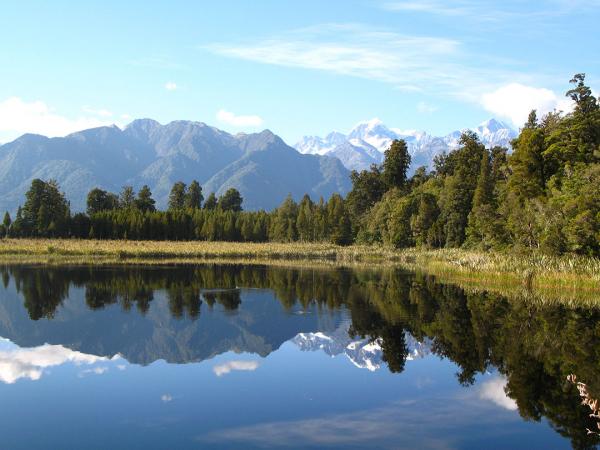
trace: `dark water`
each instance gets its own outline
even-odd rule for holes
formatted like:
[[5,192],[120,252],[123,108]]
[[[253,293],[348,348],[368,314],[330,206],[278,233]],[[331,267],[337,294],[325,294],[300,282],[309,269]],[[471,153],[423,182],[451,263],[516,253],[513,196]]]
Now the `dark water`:
[[192,267],[68,268],[0,267],[0,447],[8,449],[209,448],[351,448],[512,449],[597,448],[598,436],[585,431],[598,428],[574,385],[565,379],[572,372],[594,393],[600,393],[600,312],[595,310],[541,307],[491,294],[475,294],[400,270],[300,269],[209,265]]

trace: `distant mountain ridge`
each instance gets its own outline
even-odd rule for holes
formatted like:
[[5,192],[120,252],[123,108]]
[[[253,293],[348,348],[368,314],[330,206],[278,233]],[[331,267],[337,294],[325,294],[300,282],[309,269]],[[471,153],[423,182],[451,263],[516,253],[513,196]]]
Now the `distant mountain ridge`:
[[[347,135],[339,132],[332,132],[323,138],[316,136],[306,136],[293,146],[301,153],[332,156],[338,158],[348,170],[362,170],[367,169],[373,164],[382,164],[384,157],[384,153],[394,139],[405,139],[412,157],[411,171],[420,166],[432,167],[433,158],[437,155],[457,148],[459,139],[464,130],[457,130],[445,136],[433,136],[423,131],[409,130],[401,130],[397,128],[389,128],[378,119],[358,123]],[[495,119],[489,120],[472,129],[486,147],[501,146],[510,148],[510,141],[518,135],[509,125]]]
[[0,211],[15,211],[18,205],[24,203],[24,195],[34,178],[57,180],[75,211],[85,210],[86,194],[95,186],[118,193],[124,185],[131,185],[138,189],[145,184],[149,185],[160,209],[166,207],[169,192],[173,183],[180,180],[188,183],[195,179],[202,184],[205,197],[212,191],[219,195],[231,187],[237,188],[243,196],[245,209],[271,209],[279,205],[289,193],[298,200],[306,192],[314,198],[321,196],[326,198],[335,192],[346,193],[350,188],[349,171],[335,158],[319,155],[301,155],[268,129],[258,133],[233,135],[200,122],[174,121],[164,125],[150,119],[140,119],[132,122],[123,130],[115,126],[90,129],[57,138],[26,134],[12,142],[0,146]]

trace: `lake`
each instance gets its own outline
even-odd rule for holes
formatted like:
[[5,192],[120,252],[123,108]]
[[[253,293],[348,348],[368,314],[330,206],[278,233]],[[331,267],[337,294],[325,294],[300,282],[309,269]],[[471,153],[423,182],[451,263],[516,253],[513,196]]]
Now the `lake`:
[[600,437],[585,430],[599,430],[576,386],[566,378],[573,373],[593,397],[600,393],[600,310],[538,304],[438,283],[435,278],[395,268],[348,269],[205,264],[193,266],[64,267],[0,266],[0,414],[2,449],[133,449],[242,448],[525,449],[596,448]]

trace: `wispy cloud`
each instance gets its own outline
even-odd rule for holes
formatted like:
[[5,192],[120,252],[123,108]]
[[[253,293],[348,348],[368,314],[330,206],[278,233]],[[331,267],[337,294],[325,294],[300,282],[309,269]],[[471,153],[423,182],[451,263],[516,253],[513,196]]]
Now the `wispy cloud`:
[[260,116],[254,115],[237,115],[232,112],[222,109],[216,113],[216,119],[221,122],[235,127],[258,127],[263,124],[263,120]]
[[[356,24],[326,24],[293,31],[281,36],[248,43],[215,43],[201,47],[209,51],[223,56],[279,66],[319,70],[392,84],[395,88],[410,91],[424,91],[477,99],[481,92],[488,91],[502,81],[513,80],[519,76],[515,71],[498,68],[499,64],[493,64],[488,55],[472,55],[459,40],[440,37],[409,35],[383,30],[379,30]],[[510,65],[510,61],[503,61],[503,66]]]
[[161,400],[163,403],[167,403],[172,401],[173,399],[172,395],[168,394],[164,394],[161,396]]
[[178,85],[174,82],[170,81],[165,84],[165,89],[169,91],[174,91],[178,89]]
[[234,360],[223,364],[217,365],[213,367],[213,372],[219,377],[227,374],[233,371],[252,371],[256,370],[259,366],[258,361],[250,360],[249,361],[243,360]]
[[517,22],[536,20],[537,21],[598,9],[600,5],[600,1],[596,0],[543,0],[535,2],[509,1],[499,2],[495,1],[465,0],[424,0],[420,1],[412,0],[394,0],[381,3],[383,9],[394,12],[445,16],[454,20],[458,17],[488,24],[493,23],[506,27],[515,26]]
[[387,447],[400,448],[443,449],[457,448],[464,439],[463,431],[466,426],[477,424],[477,427],[469,426],[473,431],[469,438],[476,439],[483,429],[488,439],[496,433],[505,432],[506,421],[519,420],[511,415],[500,413],[487,402],[474,401],[469,398],[450,397],[446,398],[435,397],[400,401],[378,408],[286,421],[259,423],[255,425],[220,430],[198,437],[198,441],[223,443],[230,442],[231,446],[242,445],[268,448],[275,447],[327,447],[362,446],[372,448]]
[[390,11],[399,11],[425,13],[450,16],[462,16],[472,14],[474,10],[473,6],[465,2],[431,1],[424,0],[422,1],[399,1],[387,2],[383,4],[383,8]]

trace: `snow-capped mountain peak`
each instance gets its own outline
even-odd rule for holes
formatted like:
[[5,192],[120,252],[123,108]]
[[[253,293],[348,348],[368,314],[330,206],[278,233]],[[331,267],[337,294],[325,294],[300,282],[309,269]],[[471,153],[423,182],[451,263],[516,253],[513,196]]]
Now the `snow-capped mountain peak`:
[[[347,135],[334,131],[323,138],[313,136],[304,138],[294,146],[299,152],[326,155],[338,158],[349,170],[366,170],[373,164],[379,164],[383,161],[384,153],[395,139],[404,139],[412,156],[411,172],[419,166],[431,167],[434,157],[439,154],[453,150],[458,147],[461,134],[464,130],[456,130],[444,136],[433,136],[424,131],[389,128],[378,117],[367,121],[361,122],[355,125]],[[488,148],[499,146],[510,148],[510,142],[518,135],[508,124],[492,118],[472,129],[478,136],[481,142]]]
[[[349,323],[342,323],[335,331],[326,334],[322,332],[310,333],[300,333],[290,341],[295,344],[303,351],[322,351],[332,357],[340,355],[345,355],[356,367],[366,369],[370,371],[376,371],[384,364],[383,359],[382,342],[380,338],[373,340],[366,338],[351,338],[348,332]],[[405,338],[409,352],[407,356],[407,360],[412,360],[422,358],[430,354],[431,342],[420,342],[407,333]]]

